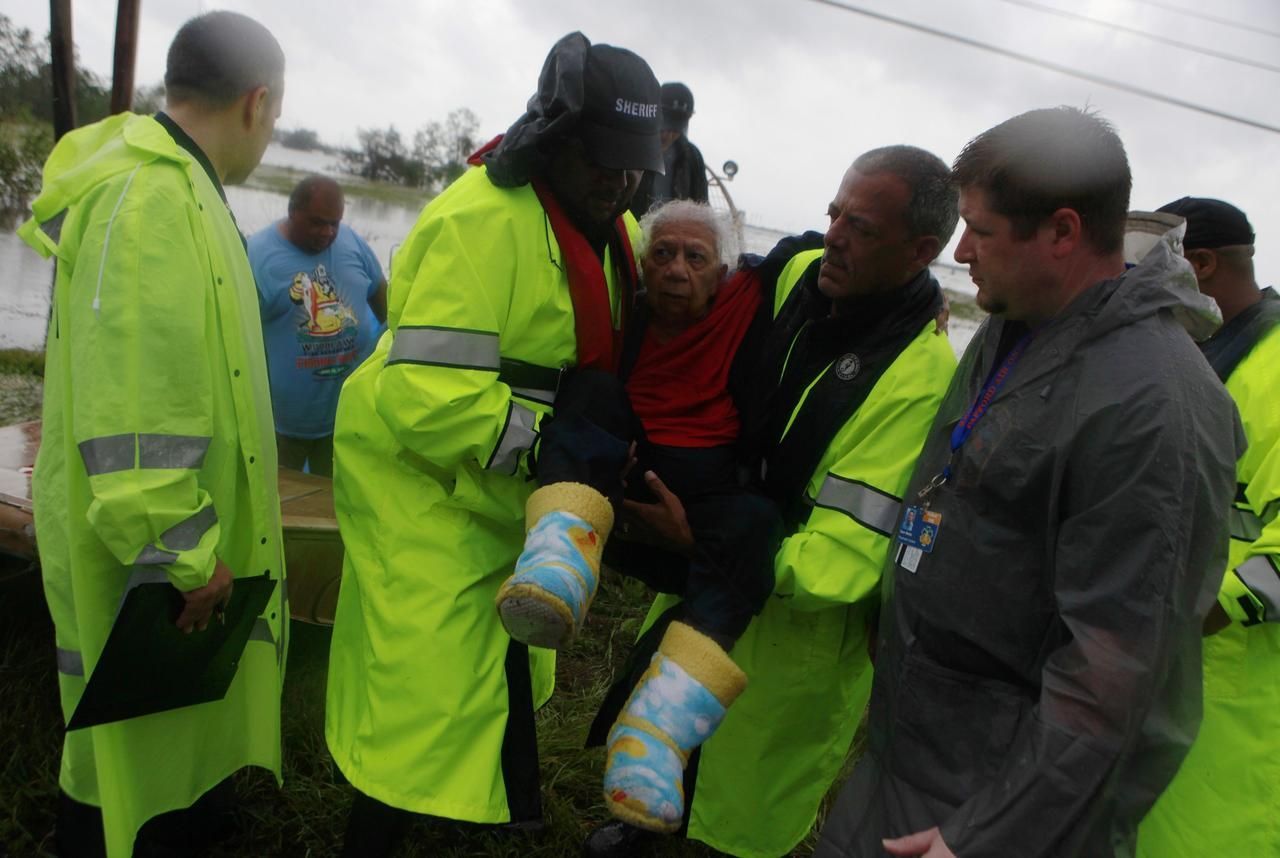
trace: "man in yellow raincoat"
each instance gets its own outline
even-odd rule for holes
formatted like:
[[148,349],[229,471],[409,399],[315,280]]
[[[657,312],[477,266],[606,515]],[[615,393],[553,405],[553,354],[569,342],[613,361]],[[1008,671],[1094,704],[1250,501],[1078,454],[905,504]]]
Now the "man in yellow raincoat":
[[392,851],[413,813],[486,824],[538,825],[541,815],[533,710],[550,695],[553,655],[510,638],[494,603],[523,546],[532,448],[566,366],[614,368],[635,273],[629,235],[636,223],[625,211],[643,168],[661,170],[657,81],[642,58],[572,32],[553,46],[525,115],[502,137],[471,158],[475,166],[427,206],[396,257],[389,292],[388,327],[373,355],[352,374],[341,393],[335,429],[335,502],[346,553],[331,650],[326,711],[326,739],[337,766],[358,792],[348,825],[344,855],[383,855]]
[[[48,338],[42,443],[33,476],[36,529],[46,594],[56,629],[57,662],[64,715],[69,717],[94,671],[126,589],[138,583],[167,581],[183,593],[185,606],[176,623],[191,634],[200,634],[241,575],[284,579],[274,438],[256,294],[241,235],[226,204],[222,185],[242,182],[257,165],[271,135],[282,100],[284,56],[277,42],[263,26],[240,14],[216,12],[186,22],[170,47],[166,76],[167,110],[153,117],[121,114],[64,136],[46,162],[42,192],[19,234],[39,252],[56,260],[56,279]],[[151,817],[187,808],[246,765],[262,766],[280,775],[279,706],[288,608],[279,585],[258,622],[225,699],[69,732],[63,746],[56,839],[60,856],[99,854],[122,858],[154,839],[155,827],[138,832]],[[168,827],[188,838],[166,846],[185,853],[197,850],[206,831],[191,818]]]
[[1243,212],[1222,200],[1184,197],[1158,210],[1185,218],[1184,255],[1195,270],[1200,291],[1217,301],[1225,324],[1200,347],[1237,406],[1249,446],[1236,465],[1237,493],[1229,512],[1231,540],[1226,573],[1204,630],[1204,715],[1196,739],[1172,782],[1139,826],[1138,858],[1187,858],[1211,854],[1280,855],[1280,701],[1280,487],[1280,400],[1275,371],[1280,357],[1280,298],[1272,288],[1259,289],[1254,276],[1254,232]]

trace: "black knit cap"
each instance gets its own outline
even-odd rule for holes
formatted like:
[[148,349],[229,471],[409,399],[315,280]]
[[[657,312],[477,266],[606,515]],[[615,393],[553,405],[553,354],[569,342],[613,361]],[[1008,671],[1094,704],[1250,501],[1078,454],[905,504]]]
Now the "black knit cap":
[[1187,223],[1183,244],[1185,249],[1214,249],[1228,246],[1253,245],[1255,241],[1255,234],[1244,212],[1232,205],[1218,199],[1184,197],[1161,207],[1156,211],[1182,216]]

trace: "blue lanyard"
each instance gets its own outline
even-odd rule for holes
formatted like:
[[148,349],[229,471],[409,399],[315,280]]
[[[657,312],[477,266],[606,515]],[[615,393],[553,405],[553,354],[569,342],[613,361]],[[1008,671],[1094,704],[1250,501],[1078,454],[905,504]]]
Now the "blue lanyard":
[[954,428],[950,440],[951,456],[941,473],[941,481],[949,480],[952,475],[951,462],[972,433],[973,429],[987,412],[991,404],[1010,376],[1013,368],[1022,356],[1033,337],[1034,332],[1027,332],[1013,347],[1002,362],[989,376],[984,388],[966,412],[964,416]]
[[956,454],[973,433],[973,429],[986,414],[997,394],[1007,381],[1016,363],[1027,349],[1036,331],[1030,329],[1012,348],[992,374],[987,376],[987,383],[983,385],[982,391],[951,432],[951,455],[941,472],[921,488],[916,496],[923,500],[936,489],[951,479],[951,462],[955,461]]

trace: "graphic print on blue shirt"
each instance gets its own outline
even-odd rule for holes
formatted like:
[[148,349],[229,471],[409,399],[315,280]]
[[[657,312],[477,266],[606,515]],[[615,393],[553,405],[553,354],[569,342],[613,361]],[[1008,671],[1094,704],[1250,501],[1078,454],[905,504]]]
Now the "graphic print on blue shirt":
[[289,292],[290,301],[304,310],[305,316],[298,320],[296,333],[301,352],[295,364],[298,369],[314,369],[313,376],[322,377],[345,374],[356,359],[356,336],[359,323],[351,308],[344,303],[324,264],[320,262],[311,272],[299,271],[294,274]]
[[257,285],[277,433],[296,438],[320,438],[331,434],[342,381],[373,351],[380,326],[368,302],[383,279],[382,269],[370,247],[345,224],[340,225],[336,240],[326,250],[313,254],[299,249],[281,234],[276,223],[256,233],[249,241],[249,256]]

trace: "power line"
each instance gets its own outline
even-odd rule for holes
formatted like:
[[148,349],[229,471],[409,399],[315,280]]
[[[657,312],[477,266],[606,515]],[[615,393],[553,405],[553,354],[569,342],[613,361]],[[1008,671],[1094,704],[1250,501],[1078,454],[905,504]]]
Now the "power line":
[[1030,0],[1002,0],[1004,2],[1061,17],[1090,23],[1142,38],[1235,63],[1251,66],[1268,71],[1280,73],[1280,67],[1266,63],[1217,51],[1194,44],[1156,34],[1143,30],[1050,6]]
[[1240,22],[1208,15],[1170,3],[1159,2],[1159,0],[1130,0],[1139,4],[1153,6],[1180,14],[1257,34],[1280,38],[1280,32],[1259,28]]
[[1280,134],[1280,127],[1206,107],[1118,81],[1081,71],[1071,67],[1050,62],[966,37],[933,28],[834,0],[810,0],[814,2],[953,41],[1083,80],[1123,91],[1254,128]]

